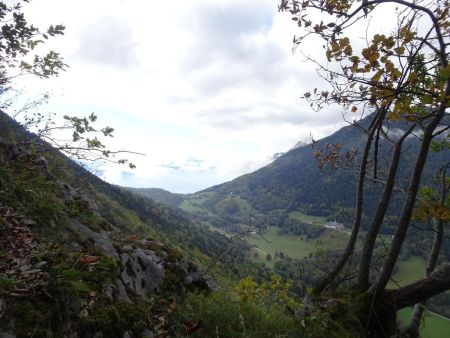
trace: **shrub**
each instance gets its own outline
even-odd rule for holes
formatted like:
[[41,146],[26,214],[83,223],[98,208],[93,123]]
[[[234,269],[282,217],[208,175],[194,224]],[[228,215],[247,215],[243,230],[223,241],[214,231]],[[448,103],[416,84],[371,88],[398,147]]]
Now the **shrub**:
[[[190,294],[187,298],[184,304],[180,306],[175,316],[175,318],[178,334],[195,337],[281,337],[294,337],[298,336],[299,325],[296,322],[293,317],[287,314],[281,305],[275,304],[262,304],[248,300],[244,301],[240,301],[229,292],[223,291],[211,294]],[[189,328],[198,324],[200,328],[194,332],[189,332]]]
[[[201,293],[188,295],[186,301],[179,308],[174,319],[178,334],[185,334],[186,336],[203,337],[297,337],[300,329],[300,323],[294,319],[293,313],[300,305],[295,299],[289,295],[290,283],[285,283],[277,276],[273,276],[270,282],[259,284],[249,277],[242,280],[231,290],[222,290],[216,293],[210,294]],[[198,326],[198,330],[193,329]]]

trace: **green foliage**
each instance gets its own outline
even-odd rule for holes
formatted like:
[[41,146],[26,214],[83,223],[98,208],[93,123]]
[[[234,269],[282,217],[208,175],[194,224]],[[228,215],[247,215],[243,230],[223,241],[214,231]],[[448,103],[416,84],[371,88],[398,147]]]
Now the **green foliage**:
[[7,277],[4,277],[0,275],[0,294],[1,294],[6,291],[7,291],[12,288],[15,284],[14,280],[11,279]]
[[313,224],[309,223],[305,223],[296,219],[288,217],[290,218],[285,219],[283,223],[281,224],[279,232],[280,234],[287,235],[292,234],[290,235],[302,236],[306,237],[310,239],[314,239],[320,236],[325,229],[323,225],[325,222]]
[[140,336],[146,328],[153,327],[150,319],[154,303],[154,299],[149,299],[144,301],[137,301],[132,304],[118,300],[114,302],[103,300],[97,302],[89,310],[89,315],[85,316],[81,322],[80,329],[83,334],[101,331],[104,336],[112,337],[117,336],[118,332],[132,331],[136,336]]
[[450,135],[446,135],[448,136],[442,138],[442,139],[433,140],[431,144],[430,149],[435,152],[439,152],[450,149]]
[[[295,320],[292,315],[286,313],[283,306],[267,302],[264,304],[253,302],[249,299],[240,301],[232,292],[221,291],[213,294],[189,294],[186,300],[179,308],[174,318],[174,326],[178,328],[178,334],[183,335],[197,337],[282,337],[297,337],[301,326]],[[194,333],[186,332],[190,323],[199,323],[200,329]]]
[[[80,253],[77,255],[73,255],[60,251],[62,249],[57,249],[56,251],[52,251],[51,254],[43,255],[41,259],[53,262],[50,274],[54,282],[54,286],[61,294],[70,295],[77,299],[92,290],[100,291],[105,283],[114,281],[117,271],[117,266],[115,262],[111,257],[105,256],[101,256],[95,266],[85,265],[79,263],[84,253]],[[57,255],[60,255],[60,259]]]
[[[447,176],[438,178],[442,183],[436,190],[434,187],[426,186],[422,187],[419,192],[418,201],[413,214],[414,219],[426,224],[429,218],[446,222],[450,219],[450,195],[447,193],[449,184],[449,178]],[[445,192],[443,197],[442,195],[443,191]]]
[[57,277],[55,287],[59,289],[62,294],[66,294],[67,296],[78,297],[92,290],[90,288],[83,280],[83,277],[88,277],[88,273],[72,268],[68,268],[61,271],[61,273]]
[[292,211],[289,213],[289,217],[293,218],[305,223],[309,223],[318,225],[322,225],[325,221],[325,217],[321,216],[315,216],[298,211]]
[[259,284],[251,277],[244,278],[238,283],[234,289],[235,298],[240,302],[248,302],[266,305],[276,304],[282,306],[287,310],[293,313],[299,310],[301,306],[301,304],[297,298],[292,292],[293,283],[290,281],[283,281],[279,275],[272,275],[269,281],[265,281]]
[[130,190],[153,199],[159,202],[176,207],[177,207],[182,203],[184,199],[182,194],[178,194],[172,193],[163,189],[155,188],[129,188]]
[[[47,263],[42,266],[43,271],[41,279],[34,283],[30,283],[26,286],[32,289],[35,296],[16,299],[9,297],[5,293],[7,308],[7,312],[0,322],[5,328],[13,323],[13,331],[17,336],[22,337],[33,335],[37,337],[46,337],[50,334],[61,337],[69,325],[71,330],[76,331],[81,330],[82,334],[90,335],[94,332],[100,331],[114,336],[126,330],[135,330],[137,337],[146,325],[151,328],[148,314],[152,304],[146,301],[137,300],[131,304],[123,304],[118,300],[110,300],[104,295],[103,288],[106,283],[114,283],[117,273],[117,264],[112,258],[105,256],[97,257],[95,264],[87,264],[81,259],[90,252],[82,251],[74,254],[53,243],[42,242],[36,254],[35,260]],[[12,283],[1,278],[0,293],[8,290]]]
[[48,28],[46,32],[42,32],[36,27],[27,22],[22,11],[22,4],[29,1],[25,0],[22,0],[11,3],[6,1],[0,1],[0,17],[2,24],[0,32],[0,85],[1,91],[5,90],[4,86],[7,85],[12,77],[25,74],[32,74],[42,78],[46,78],[57,75],[62,70],[66,67],[59,54],[53,51],[43,56],[35,55],[31,57],[31,53],[46,40],[57,35],[63,35],[65,27],[62,25],[53,25]]
[[[128,151],[110,151],[98,136],[109,137],[113,137],[114,129],[108,126],[99,129],[94,124],[98,118],[94,112],[89,115],[84,117],[70,116],[64,115],[64,124],[60,126],[54,126],[50,128],[45,127],[39,127],[38,132],[39,137],[49,142],[54,147],[63,151],[69,155],[80,160],[89,161],[103,160],[112,162],[116,162],[120,164],[127,164],[131,168],[135,168],[135,165],[126,159],[114,159],[115,155]],[[72,132],[72,137],[71,142],[61,143],[53,137],[53,129],[68,130]]]
[[[8,86],[13,78],[24,75],[32,75],[42,78],[56,77],[60,71],[64,71],[67,67],[59,53],[51,50],[45,55],[34,54],[38,46],[44,44],[49,38],[64,34],[65,27],[60,24],[49,26],[45,32],[27,22],[21,6],[31,0],[21,0],[12,2],[0,1],[0,95],[10,90]],[[32,139],[35,147],[39,148],[40,152],[54,150],[49,148],[49,144],[55,148],[75,157],[80,160],[88,160],[92,161],[101,159],[128,165],[131,169],[136,167],[126,159],[113,160],[115,155],[127,151],[109,151],[104,144],[96,135],[101,135],[105,137],[112,136],[113,128],[105,127],[100,129],[94,128],[93,123],[97,120],[97,116],[93,113],[86,117],[81,118],[74,116],[64,116],[64,124],[56,125],[54,119],[54,114],[31,113],[30,111],[48,100],[48,94],[44,94],[42,98],[32,101],[12,114],[16,120],[22,118],[24,127],[34,132],[39,136],[40,140]],[[54,137],[55,130],[62,132],[72,131],[72,138],[70,142],[61,141],[67,137]],[[4,109],[12,105],[11,98],[0,100],[0,108]],[[42,139],[48,143],[43,144]]]
[[28,337],[32,336],[39,337],[47,337],[51,331],[56,332],[55,327],[53,324],[58,322],[58,316],[62,314],[57,313],[56,309],[52,307],[51,303],[45,302],[34,302],[27,299],[18,300],[8,303],[9,311],[9,315],[14,321],[16,323],[14,333],[19,337]]
[[[16,160],[10,164],[0,166],[3,172],[1,186],[3,191],[0,202],[13,206],[31,218],[39,219],[42,224],[47,224],[58,218],[64,207],[62,202],[56,195],[57,187],[55,181],[47,179],[46,174],[26,158]],[[28,157],[33,159],[33,154]]]
[[240,207],[236,200],[234,199],[226,199],[220,201],[214,205],[214,208],[217,213],[223,215],[231,215],[235,214],[240,211]]
[[[433,17],[433,24],[426,35],[416,27],[424,24],[419,17],[407,11],[398,10],[397,15],[398,25],[388,36],[378,33],[366,36],[366,44],[355,43],[355,39],[345,36],[349,28],[357,25],[357,20],[350,23],[349,18],[361,15],[361,18],[376,14],[384,1],[363,2],[351,0],[335,1],[326,1],[306,0],[300,1],[282,0],[279,7],[280,11],[289,11],[292,15],[292,19],[298,23],[299,35],[293,39],[296,47],[301,45],[305,38],[314,37],[324,43],[328,62],[337,64],[337,70],[328,65],[322,66],[323,75],[333,84],[330,91],[314,89],[313,93],[307,92],[304,96],[314,108],[320,109],[326,104],[336,103],[355,113],[358,109],[357,105],[363,102],[373,107],[389,108],[389,118],[393,120],[401,119],[414,120],[427,115],[427,105],[438,106],[446,101],[445,89],[449,75],[449,68],[442,37],[448,26],[448,4],[444,2],[413,3],[402,2],[400,7],[427,14]],[[317,17],[312,14],[316,11],[329,12],[329,16],[319,22]],[[424,47],[426,40],[428,49]]]
[[197,337],[292,337],[321,338],[325,337],[336,338],[356,338],[361,336],[362,328],[353,306],[340,299],[332,299],[325,301],[323,306],[314,308],[310,314],[302,315],[303,303],[291,293],[292,286],[291,282],[284,282],[279,276],[273,275],[269,281],[259,283],[250,277],[244,278],[231,290],[224,290],[210,294],[201,293],[197,294],[190,294],[182,305],[180,305],[172,320],[179,335]]
[[355,308],[351,305],[338,300],[332,300],[335,304],[327,309],[317,310],[306,317],[303,323],[304,328],[302,333],[302,337],[315,338],[321,338],[325,337],[334,338],[360,338],[363,331],[362,326],[356,314]]
[[[450,332],[450,320],[446,318],[442,317],[431,312],[426,312],[423,321],[420,331],[422,337],[427,338],[446,338],[446,332]],[[408,325],[410,319],[412,314],[412,308],[405,308],[397,313],[400,323]]]
[[320,231],[320,236],[311,240],[307,235],[303,236],[287,235],[283,233],[280,233],[280,229],[276,227],[269,227],[267,231],[263,233],[262,237],[249,238],[249,242],[257,248],[253,250],[258,252],[259,256],[256,261],[263,262],[262,258],[269,254],[274,257],[276,252],[281,250],[284,254],[286,256],[297,259],[302,259],[316,253],[316,242],[320,240],[328,251],[339,251],[343,249],[348,238],[346,233],[330,230]]

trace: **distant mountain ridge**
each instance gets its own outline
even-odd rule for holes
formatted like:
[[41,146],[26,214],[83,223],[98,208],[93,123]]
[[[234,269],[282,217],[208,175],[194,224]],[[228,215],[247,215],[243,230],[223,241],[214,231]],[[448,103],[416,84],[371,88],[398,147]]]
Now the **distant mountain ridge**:
[[[358,158],[365,141],[364,129],[354,125],[348,125],[329,136],[314,142],[315,149],[323,149],[330,145],[339,145],[340,154],[345,157],[346,152],[351,152],[354,156],[352,164],[343,160],[336,170],[321,170],[314,154],[312,144],[307,145],[302,143],[283,154],[266,166],[254,172],[240,176],[235,179],[192,194],[174,194],[156,189],[137,189],[136,192],[164,203],[179,207],[193,214],[202,214],[203,219],[215,216],[228,218],[229,223],[239,223],[237,215],[245,209],[251,209],[255,213],[263,215],[280,214],[287,214],[293,211],[299,211],[312,215],[338,217],[344,210],[350,220],[355,198],[355,182]],[[417,137],[409,137],[405,142],[400,171],[402,175],[397,178],[397,183],[401,186],[405,178],[409,177],[411,164],[414,159],[409,154],[408,150],[413,150],[418,146]],[[380,186],[374,184],[368,179],[366,184],[369,188],[365,196],[365,212],[369,214],[379,200]],[[430,182],[432,177],[431,170],[440,163],[442,154],[438,155],[430,153],[424,174],[425,182]],[[391,147],[387,142],[380,142],[379,150],[380,158],[379,163],[384,164],[388,159]],[[407,127],[404,123],[390,121],[385,127],[386,132],[395,138],[395,131]],[[401,204],[402,196],[398,193],[394,198],[392,213]],[[371,115],[359,122],[359,126],[368,126],[372,117]],[[379,169],[379,173],[383,174],[383,165]]]
[[134,192],[151,198],[161,203],[175,207],[178,207],[182,202],[184,198],[182,194],[178,194],[159,188],[127,188]]
[[[192,194],[174,194],[161,189],[141,188],[132,190],[164,203],[172,205],[180,205],[184,199],[194,196],[212,192],[218,197],[226,197],[231,193],[249,201],[255,209],[263,212],[281,208],[288,208],[303,203],[316,203],[320,204],[330,202],[335,203],[328,197],[336,195],[334,191],[331,195],[329,190],[341,190],[340,182],[345,181],[345,195],[347,199],[350,188],[347,181],[351,178],[355,178],[353,174],[348,173],[341,175],[339,179],[328,176],[321,172],[313,155],[313,150],[310,144],[299,142],[291,149],[285,153],[279,153],[273,162],[251,173],[243,175],[231,181],[214,186]],[[317,142],[318,147],[327,143],[339,143],[360,147],[364,141],[362,131],[352,126],[348,126]],[[317,191],[317,189],[323,190],[316,196],[311,196],[310,191]],[[325,188],[321,188],[319,182],[329,180]]]

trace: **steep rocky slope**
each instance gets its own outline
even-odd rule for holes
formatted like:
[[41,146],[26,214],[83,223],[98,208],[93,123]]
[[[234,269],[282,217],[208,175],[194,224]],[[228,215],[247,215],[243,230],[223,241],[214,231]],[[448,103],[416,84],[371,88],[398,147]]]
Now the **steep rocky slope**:
[[102,181],[58,152],[41,153],[32,145],[39,140],[26,132],[6,115],[0,113],[0,337],[142,337],[165,336],[167,329],[167,316],[175,309],[177,302],[189,288],[216,289],[218,284],[210,277],[201,273],[199,265],[208,261],[208,254],[216,252],[227,239],[195,223],[179,212]]

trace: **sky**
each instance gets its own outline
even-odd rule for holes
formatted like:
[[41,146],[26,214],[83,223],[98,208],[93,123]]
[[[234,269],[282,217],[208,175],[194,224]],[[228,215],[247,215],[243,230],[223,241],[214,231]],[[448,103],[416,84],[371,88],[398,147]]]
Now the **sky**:
[[[106,165],[100,168],[99,175],[108,182],[125,186],[163,188],[173,192],[190,193],[227,181],[260,168],[273,160],[274,154],[287,151],[299,142],[310,142],[312,136],[317,139],[327,136],[345,124],[336,108],[315,112],[300,97],[305,91],[321,85],[313,65],[306,62],[301,54],[292,52],[292,40],[297,28],[288,15],[277,11],[277,0],[179,0],[169,1],[127,0],[34,0],[24,9],[28,20],[40,27],[61,23],[66,26],[65,35],[52,40],[45,46],[62,54],[69,68],[58,77],[44,81],[30,78],[19,80],[18,84],[28,96],[50,92],[51,99],[43,109],[61,114],[88,114],[95,111],[101,124],[115,128],[115,137],[107,142],[110,149],[127,149],[145,154],[145,156],[129,155],[130,160],[138,166],[134,170],[115,165]],[[322,47],[310,43],[305,51],[313,56],[324,53]]]

